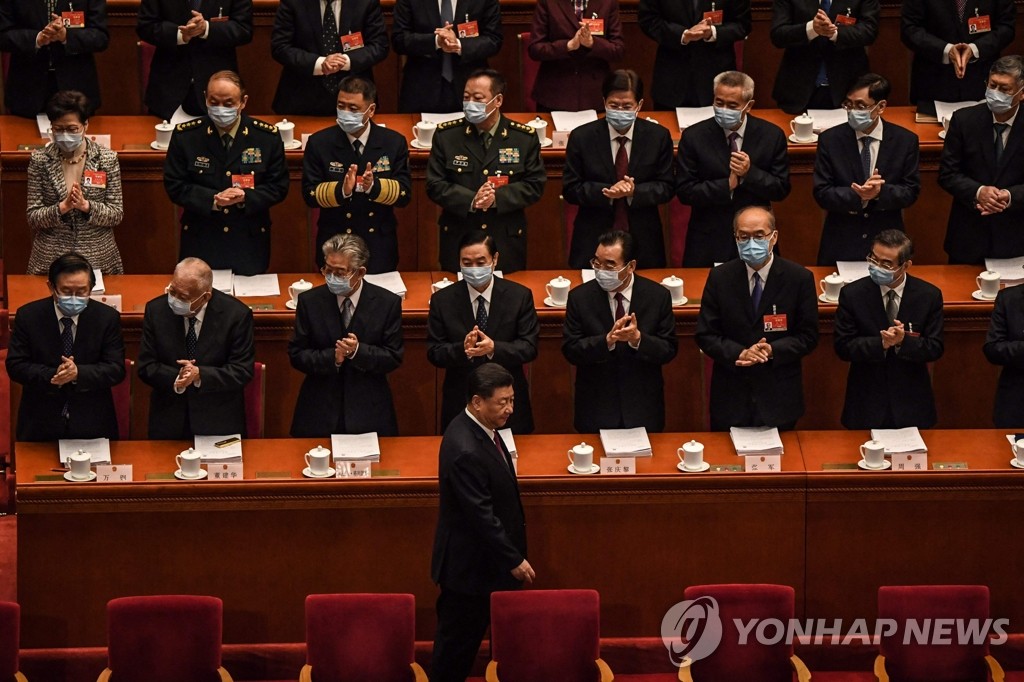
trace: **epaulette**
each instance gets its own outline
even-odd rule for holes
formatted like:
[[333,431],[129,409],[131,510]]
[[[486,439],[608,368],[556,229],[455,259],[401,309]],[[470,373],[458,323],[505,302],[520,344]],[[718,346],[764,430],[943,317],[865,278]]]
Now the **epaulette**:
[[524,124],[518,122],[513,120],[509,120],[509,125],[513,128],[532,135],[536,135],[536,130],[532,127],[528,125]]
[[268,123],[264,121],[257,119],[252,119],[253,126],[257,128],[274,134],[278,134],[278,128],[274,125]]
[[202,118],[197,118],[178,124],[176,127],[176,131],[184,131],[196,128],[202,125]]
[[457,119],[451,120],[438,124],[437,129],[442,130],[458,127],[466,123],[465,117]]

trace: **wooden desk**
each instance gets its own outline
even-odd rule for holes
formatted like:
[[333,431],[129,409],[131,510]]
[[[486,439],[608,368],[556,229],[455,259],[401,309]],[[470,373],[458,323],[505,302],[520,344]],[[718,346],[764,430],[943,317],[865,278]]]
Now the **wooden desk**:
[[[111,445],[113,463],[132,463],[136,483],[114,484],[50,482],[57,459],[56,444],[17,444],[19,594],[23,648],[104,645],[105,603],[117,596],[165,593],[216,594],[225,601],[224,642],[302,642],[304,635],[303,604],[306,594],[337,592],[411,592],[417,597],[417,640],[433,638],[436,590],[428,575],[437,508],[437,437],[382,439],[381,476],[365,480],[303,480],[303,453],[318,444],[316,440],[265,440],[244,442],[245,482],[186,482],[166,477],[174,470],[174,457],[187,442],[116,442]],[[595,435],[518,436],[520,484],[528,521],[529,558],[538,572],[537,589],[593,587],[602,594],[602,632],[606,637],[658,633],[662,616],[690,583],[756,580],[801,586],[803,579],[805,492],[797,434],[784,434],[786,472],[777,474],[680,474],[676,449],[696,434],[652,435],[653,457],[640,461],[632,477],[577,477],[567,473],[567,449],[581,441],[599,444]],[[726,434],[699,434],[709,462],[731,464],[736,460]],[[261,478],[269,471],[284,478]]]

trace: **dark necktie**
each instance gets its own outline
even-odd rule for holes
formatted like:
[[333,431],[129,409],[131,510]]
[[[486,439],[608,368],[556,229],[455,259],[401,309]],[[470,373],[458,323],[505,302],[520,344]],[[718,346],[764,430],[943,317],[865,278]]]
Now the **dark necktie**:
[[[61,334],[63,357],[71,357],[73,354],[73,346],[74,340],[72,328],[73,322],[72,318],[65,316],[60,319],[62,327]],[[65,420],[69,418],[69,403],[66,399],[62,409],[62,416]]]
[[[821,60],[821,62],[816,79],[816,86],[828,85],[828,78],[823,53],[818,56]],[[827,14],[830,12],[831,6],[831,0],[821,0],[819,8]],[[819,36],[816,38],[827,41],[829,39]]]
[[[616,182],[621,181],[628,173],[628,158],[626,146],[628,139],[626,136],[619,136],[614,139],[619,144],[615,156],[615,164]],[[627,201],[624,197],[614,200],[614,230],[629,231],[629,222]]]
[[624,302],[625,298],[621,292],[616,293],[614,297],[616,302],[615,319],[616,321],[620,319],[626,315],[624,306]]
[[515,469],[510,456],[506,452],[502,446],[500,440],[500,436],[496,430],[494,433],[494,443],[503,461],[508,468],[511,475],[515,478]]
[[728,139],[731,153],[735,153],[739,151],[739,134],[736,132],[732,132],[728,135]]
[[225,150],[229,150],[233,141],[233,137],[230,134],[226,133],[221,136],[223,145]]
[[195,330],[196,318],[194,317],[188,317],[188,328],[185,339],[185,345],[186,359],[195,361],[196,359],[197,335]]
[[873,138],[869,137],[863,137],[862,140],[861,161],[865,179],[865,183],[871,176],[873,171],[871,161],[871,143],[873,142]]
[[477,299],[476,320],[476,326],[482,331],[486,331],[488,320],[488,314],[486,308],[486,304],[484,296],[480,295]]
[[995,137],[995,157],[997,164],[1000,162],[1004,149],[1003,135],[1010,125],[1003,123],[994,123]]
[[755,317],[759,310],[763,291],[762,280],[759,273],[755,272],[753,276],[754,282],[751,296]]
[[[441,20],[442,26],[450,24],[454,25],[454,0],[441,0]],[[450,83],[453,79],[453,59],[451,54],[447,52],[442,52],[442,76],[444,80]]]
[[[337,53],[340,39],[338,26],[335,17],[333,6],[335,0],[326,0],[325,7],[322,23],[323,24],[322,45],[323,56],[326,56]],[[341,72],[325,75],[323,79],[323,85],[330,92],[337,92],[341,77]]]
[[352,142],[352,146],[355,153],[357,157],[360,157],[362,152],[362,143],[357,139]]
[[492,136],[490,132],[480,132],[480,137],[481,143],[485,151],[489,150],[490,145],[492,140]]
[[894,323],[898,316],[898,308],[897,295],[895,290],[890,289],[886,294],[886,313],[890,324],[894,324]]
[[956,0],[956,4],[959,22],[963,22],[965,17],[966,5],[967,4],[966,0]]
[[586,5],[586,0],[573,0],[575,14],[577,21],[582,21],[583,15]]
[[354,312],[353,304],[350,298],[345,298],[342,307],[342,322],[344,329],[348,329],[350,325]]

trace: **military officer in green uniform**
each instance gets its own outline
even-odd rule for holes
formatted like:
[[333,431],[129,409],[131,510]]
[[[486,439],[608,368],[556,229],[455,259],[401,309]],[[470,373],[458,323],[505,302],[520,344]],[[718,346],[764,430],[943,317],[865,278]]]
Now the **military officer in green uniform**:
[[207,115],[176,126],[167,152],[164,171],[164,184],[171,201],[182,208],[179,259],[198,257],[215,269],[231,269],[235,274],[252,275],[267,272],[270,256],[270,208],[286,198],[289,181],[282,140],[275,126],[242,114],[247,98],[241,78],[232,71],[219,71],[209,78],[206,93]]
[[308,206],[320,209],[315,252],[318,266],[323,267],[322,245],[336,233],[357,234],[367,243],[371,257],[366,266],[368,274],[387,272],[398,269],[398,232],[393,207],[405,207],[411,199],[408,147],[404,135],[371,122],[375,111],[376,89],[373,82],[351,75],[340,82],[337,98],[337,125],[312,134],[306,145],[303,162],[303,198]]
[[540,200],[546,180],[546,173],[540,158],[540,145],[535,129],[500,115],[506,81],[496,70],[480,68],[469,75],[463,92],[463,105],[465,117],[439,125],[434,137],[427,169],[426,187],[429,198],[441,206],[440,227],[440,265],[443,270],[454,272],[459,270],[458,245],[463,233],[480,228],[493,237],[502,258],[502,271],[511,272],[526,268],[527,226],[525,208]]

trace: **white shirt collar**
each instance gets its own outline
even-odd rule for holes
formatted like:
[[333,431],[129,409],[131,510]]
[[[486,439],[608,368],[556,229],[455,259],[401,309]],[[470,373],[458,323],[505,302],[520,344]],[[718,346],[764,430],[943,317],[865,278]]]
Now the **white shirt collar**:
[[869,137],[881,143],[883,139],[883,119],[880,117],[877,124],[873,130],[869,133],[858,131],[856,131],[856,138],[858,142],[864,138]]
[[891,288],[887,286],[881,286],[879,287],[884,300],[887,294],[891,290],[896,291],[897,299],[901,301],[902,299],[907,280],[907,274],[904,273],[902,280],[898,286]]
[[482,423],[477,418],[467,407],[465,410],[466,414],[482,429],[484,430],[490,440],[494,440],[496,433],[494,430],[489,428]]
[[635,128],[635,122],[628,130],[621,132],[617,130],[608,123],[608,127],[612,142],[615,141],[617,137],[624,136],[632,143],[632,140]]
[[493,274],[486,288],[481,292],[478,291],[467,282],[467,288],[469,292],[470,302],[475,306],[478,298],[482,296],[488,305],[490,305],[493,291],[495,277]]
[[766,283],[770,269],[773,264],[774,258],[774,254],[770,253],[768,260],[759,270],[755,270],[749,265],[745,263],[748,282],[752,280],[755,272],[759,274],[763,285]]
[[360,286],[348,296],[336,295],[337,304],[340,311],[343,307],[345,297],[351,300],[354,312],[358,306],[360,298],[366,284],[364,275],[364,280],[360,282]]
[[737,134],[741,140],[745,138],[745,131],[749,118],[749,112],[742,117],[742,121],[739,127],[735,130],[728,130],[721,128],[727,141],[729,140],[729,136],[733,133]]
[[356,139],[360,142],[363,150],[365,150],[372,126],[374,125],[371,119],[363,130],[362,134],[357,137],[352,136],[347,133],[345,133],[351,145]]
[[[62,312],[57,305],[56,301],[53,302],[55,312],[58,320],[59,321],[65,317],[69,317]],[[79,315],[70,316],[74,327],[77,327]]]
[[616,302],[616,298],[617,294],[621,294],[625,300],[627,306],[631,302],[633,286],[635,281],[635,271],[630,277],[628,284],[625,288],[618,292],[606,292],[608,296],[610,303],[614,306]]
[[1001,122],[996,120],[994,113],[992,117],[993,119],[993,124],[1004,123],[1012,128],[1016,117],[1020,112],[1020,105],[1019,105],[1014,113],[1008,120]]

